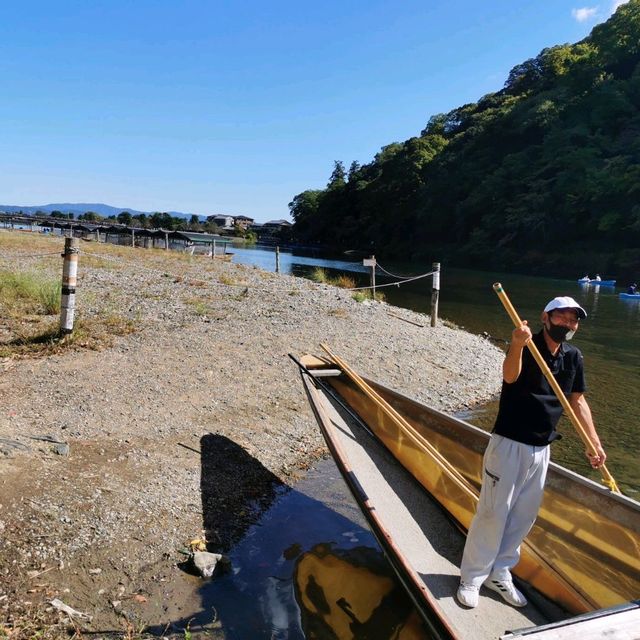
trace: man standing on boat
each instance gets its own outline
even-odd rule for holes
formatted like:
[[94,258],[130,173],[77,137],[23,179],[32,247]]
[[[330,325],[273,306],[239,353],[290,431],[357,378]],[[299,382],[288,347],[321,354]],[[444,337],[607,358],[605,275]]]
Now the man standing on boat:
[[563,412],[562,406],[525,344],[531,340],[535,343],[594,445],[596,454],[588,457],[592,467],[598,468],[604,464],[606,455],[600,443],[584,393],[586,389],[581,351],[565,342],[572,338],[586,312],[572,297],[555,297],[546,305],[542,314],[543,329],[534,336],[525,321],[513,331],[511,343],[503,364],[503,383],[498,414],[491,439],[484,455],[482,488],[476,513],[469,530],[461,564],[461,581],[456,596],[461,605],[472,608],[478,605],[480,586],[485,586],[497,592],[511,605],[521,608],[527,604],[526,598],[513,584],[510,570],[517,564],[520,556],[520,546],[535,521],[542,498],[550,455],[549,444],[560,437],[555,428]]

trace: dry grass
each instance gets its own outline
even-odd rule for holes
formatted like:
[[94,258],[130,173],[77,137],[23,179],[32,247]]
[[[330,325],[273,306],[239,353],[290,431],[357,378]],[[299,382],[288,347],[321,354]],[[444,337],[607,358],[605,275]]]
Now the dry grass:
[[116,270],[122,269],[123,265],[116,260],[110,260],[105,257],[98,256],[90,254],[82,253],[79,260],[79,269],[90,268]]
[[350,289],[354,288],[356,285],[354,278],[344,275],[340,275],[335,278],[330,280],[330,284],[341,288]]
[[109,310],[95,317],[85,318],[79,315],[75,323],[74,330],[70,335],[60,334],[58,316],[60,312],[60,280],[49,275],[44,271],[31,269],[23,271],[4,269],[0,271],[0,357],[5,358],[28,357],[39,357],[61,352],[71,348],[101,349],[111,345],[114,337],[135,332],[136,322]]
[[42,271],[29,270],[24,272],[2,269],[0,273],[0,307],[3,315],[15,318],[33,315],[49,315],[59,313],[60,309],[60,282],[52,278]]
[[62,252],[64,245],[64,239],[61,237],[21,231],[11,231],[0,229],[0,247],[13,250],[18,249],[35,253],[42,253],[50,251],[57,251]]
[[2,327],[4,335],[8,334],[8,338],[0,341],[0,358],[11,358],[42,357],[61,353],[71,349],[88,349],[100,351],[112,345],[115,337],[131,334],[136,331],[137,325],[136,321],[113,314],[102,314],[98,317],[76,319],[73,332],[69,334],[60,334],[58,319],[49,318],[39,322],[28,322],[18,325]]
[[354,278],[345,274],[341,274],[335,277],[331,277],[324,268],[316,267],[312,272],[310,278],[314,282],[326,284],[340,288],[351,289],[355,287],[356,283]]
[[[102,349],[111,345],[115,337],[135,332],[139,321],[124,316],[111,306],[98,315],[86,316],[78,313],[72,335],[63,335],[59,333],[60,291],[64,237],[14,231],[0,230],[0,254],[6,258],[0,262],[0,358],[41,357],[71,349]],[[117,270],[134,263],[138,269],[151,269],[177,283],[183,283],[191,288],[204,289],[210,283],[202,279],[190,277],[185,273],[189,265],[217,269],[210,258],[178,252],[93,242],[80,242],[79,273],[81,278],[83,268]],[[214,309],[202,301],[193,305],[197,315],[209,315]],[[220,275],[219,280],[222,284],[237,285],[242,284],[228,275]],[[162,298],[147,292],[141,292],[145,297]],[[245,297],[247,291],[241,291],[238,296]]]
[[218,278],[218,281],[222,284],[229,285],[233,285],[238,284],[235,279],[225,274],[221,274]]

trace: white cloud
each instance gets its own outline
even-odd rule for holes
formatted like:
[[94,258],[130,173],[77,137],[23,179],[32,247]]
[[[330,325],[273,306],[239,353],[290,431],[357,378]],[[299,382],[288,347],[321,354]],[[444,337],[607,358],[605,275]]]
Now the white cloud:
[[[599,7],[582,7],[584,8],[572,9],[571,14],[577,22],[584,22],[596,16]],[[614,2],[621,4],[625,1],[623,0],[614,0]]]
[[630,0],[613,0],[612,5],[610,12],[612,14],[622,5],[627,3]]

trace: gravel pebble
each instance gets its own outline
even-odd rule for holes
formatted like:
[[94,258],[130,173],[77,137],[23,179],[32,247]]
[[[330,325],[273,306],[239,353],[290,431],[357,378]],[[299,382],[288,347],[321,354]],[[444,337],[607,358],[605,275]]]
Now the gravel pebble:
[[[490,399],[499,390],[502,353],[491,341],[442,324],[431,329],[427,316],[396,308],[377,302],[356,303],[348,291],[243,265],[124,248],[81,244],[77,306],[83,317],[118,315],[133,321],[137,330],[103,351],[75,350],[44,358],[13,361],[2,369],[0,437],[23,443],[29,449],[9,448],[0,459],[0,598],[0,619],[9,622],[26,613],[24,576],[28,570],[45,571],[55,593],[71,589],[71,605],[94,616],[94,624],[113,624],[111,601],[119,597],[120,586],[135,592],[145,580],[176,564],[175,551],[206,531],[210,551],[226,551],[277,494],[279,483],[290,486],[326,449],[303,392],[297,369],[286,354],[322,353],[318,345],[323,341],[360,373],[443,411],[459,410]],[[69,445],[61,455],[28,436],[45,435]],[[15,251],[19,265],[30,261]]]

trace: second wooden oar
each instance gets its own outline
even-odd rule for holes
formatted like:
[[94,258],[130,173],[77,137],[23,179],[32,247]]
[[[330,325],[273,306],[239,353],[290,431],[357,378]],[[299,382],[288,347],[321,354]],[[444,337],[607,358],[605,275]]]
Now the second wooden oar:
[[412,439],[420,444],[423,451],[429,455],[442,470],[459,488],[477,503],[478,493],[451,463],[429,442],[388,403],[382,398],[353,370],[346,363],[333,353],[327,345],[321,343],[321,347],[331,358],[354,382],[384,413],[394,421],[396,425]]
[[[526,345],[539,366],[541,370],[560,402],[565,412],[573,424],[578,434],[590,453],[596,455],[596,450],[585,428],[571,406],[564,393],[557,382],[543,358],[534,342],[531,339]],[[511,319],[516,327],[520,327],[523,323],[504,290],[501,283],[494,283],[493,288]],[[611,475],[604,464],[599,469],[603,477],[603,482],[609,487],[612,492],[621,493],[615,480]]]

